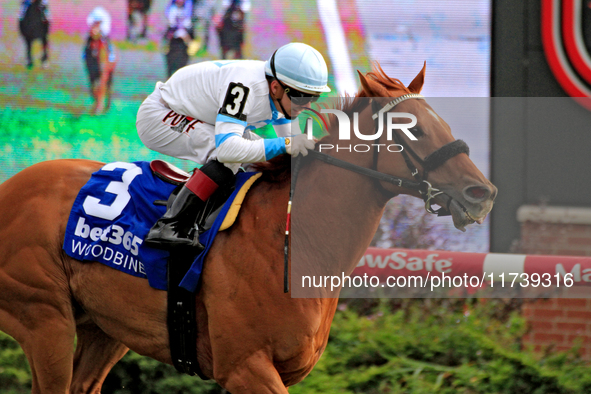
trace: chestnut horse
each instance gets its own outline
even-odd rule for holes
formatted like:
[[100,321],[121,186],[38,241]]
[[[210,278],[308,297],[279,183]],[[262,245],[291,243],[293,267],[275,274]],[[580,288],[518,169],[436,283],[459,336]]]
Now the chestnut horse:
[[[56,160],[33,165],[0,184],[0,328],[20,342],[31,366],[34,393],[98,393],[111,367],[129,350],[172,365],[167,330],[167,292],[151,288],[146,280],[121,273],[99,263],[82,263],[66,256],[62,247],[69,211],[79,190],[103,164],[84,160]],[[202,287],[196,296],[198,333],[197,352],[201,371],[232,393],[287,393],[287,388],[303,380],[312,369],[325,350],[339,292],[316,298],[294,298],[283,290],[283,246],[290,187],[289,157],[285,155],[265,165],[263,175],[252,188],[233,227],[219,234],[207,258],[202,276]],[[294,240],[290,259],[298,259],[311,267],[329,262],[347,275],[351,273],[372,239],[387,201],[396,194],[410,194],[420,197],[420,192],[382,181],[317,160],[307,160],[301,167],[294,198],[292,230],[308,235]],[[456,227],[461,228],[475,221],[481,222],[491,209],[497,190],[482,174],[465,153],[458,153],[428,173],[429,182],[446,194],[434,197],[439,205],[448,205]],[[424,68],[407,87],[388,77],[379,68],[364,76],[360,74],[362,88],[358,97],[370,97],[383,109],[390,100],[385,98],[405,95],[408,99],[397,104],[396,110],[416,115],[421,136],[411,147],[421,158],[454,141],[449,127],[423,99],[408,94],[420,92],[424,77]],[[330,155],[360,167],[407,179],[413,176],[401,154],[384,151],[359,153],[341,150]],[[363,135],[373,134],[372,108],[356,98],[344,111],[358,110]],[[337,133],[333,132],[319,142],[334,143]],[[277,165],[287,162],[286,172],[278,173]],[[422,173],[420,160],[410,159]],[[328,124],[331,131],[338,126],[334,119]],[[353,136],[350,143],[364,142]],[[341,224],[334,218],[347,218]]]

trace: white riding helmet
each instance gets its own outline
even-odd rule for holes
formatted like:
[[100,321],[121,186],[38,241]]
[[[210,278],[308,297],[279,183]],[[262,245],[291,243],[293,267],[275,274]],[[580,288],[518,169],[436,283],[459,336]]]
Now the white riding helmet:
[[90,28],[95,22],[101,22],[100,26],[101,34],[104,36],[109,36],[111,28],[111,19],[110,15],[106,9],[101,6],[98,6],[93,9],[87,18],[87,24]]
[[290,43],[279,48],[265,63],[265,70],[266,74],[275,78],[281,82],[299,91],[314,94],[319,94],[322,92],[329,92],[332,90],[327,86],[328,74],[327,66],[323,57],[315,48],[303,43]]

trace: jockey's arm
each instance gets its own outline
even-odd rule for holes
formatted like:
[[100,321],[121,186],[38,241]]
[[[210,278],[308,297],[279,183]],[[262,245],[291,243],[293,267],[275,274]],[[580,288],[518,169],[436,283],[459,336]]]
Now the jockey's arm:
[[[292,135],[299,134],[301,133],[301,130],[299,130],[299,126],[296,130],[295,128],[292,132],[292,127],[293,127],[291,122],[287,123],[273,125],[273,128],[275,132],[278,137],[288,137]],[[297,125],[296,121],[293,125]]]
[[218,115],[218,119],[215,128],[215,137],[217,153],[217,157],[220,162],[231,163],[253,163],[266,161],[281,154],[286,153],[285,138],[280,137],[267,139],[263,139],[257,136],[245,129],[246,124],[242,124],[220,120],[223,115]]

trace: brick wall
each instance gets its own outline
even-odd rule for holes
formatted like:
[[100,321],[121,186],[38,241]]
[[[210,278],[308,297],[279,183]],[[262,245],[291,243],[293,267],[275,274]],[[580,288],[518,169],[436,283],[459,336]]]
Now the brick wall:
[[546,223],[527,221],[521,224],[520,252],[527,254],[560,255],[568,256],[572,255],[587,256],[591,256],[591,225],[576,224]]
[[[528,254],[591,256],[591,209],[585,208],[539,207],[525,206],[518,209],[518,219],[521,224],[521,238],[519,244],[519,253]],[[524,305],[522,311],[529,324],[530,331],[524,338],[524,343],[532,345],[538,350],[542,351],[550,347],[559,351],[565,351],[570,349],[576,344],[580,345],[580,354],[587,359],[591,359],[591,299],[577,298],[555,298],[544,300],[539,300]]]
[[542,351],[549,347],[559,351],[565,351],[570,349],[576,344],[580,345],[580,354],[587,359],[591,359],[591,299],[584,299],[554,298],[556,299],[540,300],[524,305],[522,311],[529,324],[530,331],[524,338],[524,343],[534,346],[538,351]]

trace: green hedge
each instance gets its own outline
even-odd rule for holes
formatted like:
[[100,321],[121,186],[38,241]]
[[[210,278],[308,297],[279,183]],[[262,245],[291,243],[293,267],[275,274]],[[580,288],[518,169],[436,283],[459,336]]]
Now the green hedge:
[[407,309],[391,313],[384,302],[372,316],[362,316],[348,309],[336,314],[327,349],[317,366],[306,380],[292,389],[289,393],[411,393],[415,394],[430,393],[517,393],[521,394],[564,393],[591,393],[591,378],[590,365],[578,357],[576,349],[568,353],[558,353],[545,356],[537,355],[527,349],[522,349],[521,340],[527,328],[524,320],[514,313],[505,323],[490,316],[492,308],[489,303],[450,313],[448,308],[426,309],[420,300]]
[[[315,393],[338,394],[364,393],[369,394],[387,393],[424,394],[431,393],[454,394],[458,393],[473,394],[503,393],[530,394],[591,393],[591,364],[578,356],[576,348],[566,353],[537,354],[522,346],[521,340],[527,329],[524,319],[514,312],[505,319],[493,318],[494,300],[488,303],[462,304],[457,308],[446,306],[426,306],[427,301],[411,301],[407,307],[394,312],[384,301],[368,315],[359,313],[343,304],[336,314],[327,348],[313,371],[304,381],[290,389],[291,394]],[[222,393],[221,389],[214,383],[179,374],[171,367],[130,352],[114,368],[108,377],[102,392],[121,394],[151,394],[174,393],[205,394]],[[24,357],[14,342],[4,334],[0,334],[0,392],[5,393],[26,393],[30,386],[30,374]]]
[[31,378],[30,369],[25,356],[17,342],[7,335],[0,331],[0,392],[4,394],[12,394],[29,393],[31,389]]

